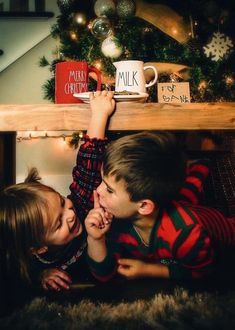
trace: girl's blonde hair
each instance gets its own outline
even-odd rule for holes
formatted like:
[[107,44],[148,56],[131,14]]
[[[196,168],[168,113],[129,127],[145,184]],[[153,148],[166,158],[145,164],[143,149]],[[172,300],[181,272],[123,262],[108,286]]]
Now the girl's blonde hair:
[[49,214],[47,203],[43,195],[44,192],[56,192],[54,189],[39,182],[41,178],[39,176],[36,168],[32,168],[24,182],[7,187],[0,192],[0,242],[1,264],[2,268],[4,264],[5,272],[10,271],[11,267],[15,268],[19,269],[22,278],[30,281],[30,270],[31,248],[38,248],[45,245],[45,231],[43,222],[44,216]]

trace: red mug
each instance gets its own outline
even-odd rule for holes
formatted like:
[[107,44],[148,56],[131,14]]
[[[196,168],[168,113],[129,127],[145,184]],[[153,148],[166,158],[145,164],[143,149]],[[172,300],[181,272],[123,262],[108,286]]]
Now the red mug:
[[63,61],[65,62],[60,62],[56,64],[55,84],[55,103],[83,103],[81,100],[73,96],[74,93],[79,93],[88,92],[89,73],[92,72],[96,73],[97,77],[97,90],[101,90],[101,72],[96,68],[88,65],[88,63],[83,61]]

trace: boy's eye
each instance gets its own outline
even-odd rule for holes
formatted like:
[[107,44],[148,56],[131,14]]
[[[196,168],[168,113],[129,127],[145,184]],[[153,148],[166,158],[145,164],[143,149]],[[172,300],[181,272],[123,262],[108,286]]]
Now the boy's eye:
[[60,219],[57,224],[56,229],[57,230],[61,228],[62,226],[62,219]]

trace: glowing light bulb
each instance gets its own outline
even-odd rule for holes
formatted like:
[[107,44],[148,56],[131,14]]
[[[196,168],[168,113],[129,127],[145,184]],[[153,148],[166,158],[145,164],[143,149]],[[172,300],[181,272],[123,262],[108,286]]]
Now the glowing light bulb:
[[77,24],[84,25],[86,24],[86,17],[85,15],[81,13],[77,13],[76,15],[75,13],[74,19]]
[[98,60],[93,63],[94,67],[95,67],[100,70],[102,66],[102,62],[99,60]]
[[199,83],[198,88],[198,90],[205,90],[206,89],[208,84],[207,83],[205,80],[203,80]]
[[233,77],[229,76],[228,75],[225,79],[226,86],[227,85],[233,85],[234,84],[234,80]]
[[77,40],[78,39],[76,33],[73,31],[71,31],[70,34],[70,38],[73,40]]
[[87,26],[90,31],[92,29],[92,25],[93,25],[91,20],[88,24],[88,26]]

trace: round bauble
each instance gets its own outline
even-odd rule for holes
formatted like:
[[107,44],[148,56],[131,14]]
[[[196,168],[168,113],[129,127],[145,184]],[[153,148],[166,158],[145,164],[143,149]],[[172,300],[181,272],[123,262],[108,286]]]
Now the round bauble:
[[72,1],[68,0],[59,0],[57,1],[59,8],[64,9],[68,9],[70,5],[70,2]]
[[92,34],[99,39],[103,39],[107,37],[111,34],[112,30],[111,24],[107,17],[103,16],[96,18],[92,23],[91,30]]
[[116,7],[115,6],[115,2],[114,4],[113,0],[98,0],[95,2],[94,9],[95,13],[98,17],[101,16],[105,15],[106,16],[110,16],[114,15]]
[[120,0],[117,4],[116,8],[116,12],[119,17],[126,19],[133,17],[135,14],[136,8],[135,1],[133,0]]

